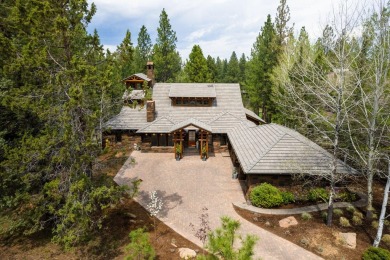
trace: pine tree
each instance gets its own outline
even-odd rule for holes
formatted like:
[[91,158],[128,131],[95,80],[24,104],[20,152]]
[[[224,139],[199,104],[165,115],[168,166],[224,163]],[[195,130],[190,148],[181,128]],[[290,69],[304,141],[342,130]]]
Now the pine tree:
[[133,63],[134,49],[133,44],[131,41],[131,32],[127,29],[125,37],[121,43],[117,48],[116,52],[115,53],[117,65],[119,76],[119,80],[120,80],[134,73],[135,73],[135,71],[133,67]]
[[231,83],[239,83],[240,69],[237,56],[235,52],[233,51],[228,63],[226,77],[226,82]]
[[210,75],[208,71],[207,61],[203,54],[202,50],[199,45],[194,45],[190,54],[189,55],[189,59],[184,68],[184,70],[187,75],[189,82],[195,82],[199,83],[206,82],[210,82]]
[[261,109],[262,118],[267,122],[271,122],[271,116],[274,111],[274,101],[272,95],[273,84],[272,75],[273,70],[277,64],[277,56],[278,48],[276,44],[275,30],[269,14],[267,20],[262,28],[260,33],[255,42],[251,51],[251,57],[246,70],[247,81],[246,82],[246,88],[248,92],[252,108],[257,115]]
[[139,35],[138,33],[137,45],[134,51],[134,68],[135,72],[145,72],[145,68],[147,61],[151,60],[152,48],[153,47],[150,36],[147,31],[146,27],[143,25],[140,30]]
[[158,36],[156,40],[156,43],[153,48],[153,59],[155,66],[155,70],[156,80],[163,82],[173,81],[181,69],[181,59],[179,54],[176,50],[176,44],[177,40],[176,33],[172,28],[167,14],[164,8],[160,16],[159,25],[157,29],[158,33]]
[[210,76],[210,82],[216,82],[217,76],[218,70],[217,72],[217,67],[215,59],[209,55],[207,57],[207,62],[208,72]]
[[286,2],[286,0],[280,0],[280,3],[277,9],[277,13],[275,19],[275,20],[276,42],[278,46],[282,46],[286,44],[286,41],[288,37],[292,34],[292,29],[294,28],[289,28],[288,25],[287,25],[290,19],[290,11],[289,7]]
[[13,235],[30,234],[46,228],[53,232],[55,241],[68,247],[88,238],[88,234],[99,228],[104,217],[103,209],[109,205],[115,205],[124,193],[124,189],[106,182],[97,183],[91,178],[93,165],[100,150],[96,131],[101,116],[106,108],[100,104],[109,102],[111,65],[105,62],[105,55],[96,30],[92,36],[87,33],[86,28],[96,10],[93,3],[89,9],[87,1],[79,0],[64,3],[55,1],[8,1],[6,8],[9,12],[1,13],[2,27],[0,31],[1,45],[0,91],[8,95],[0,95],[0,118],[12,124],[1,124],[0,137],[7,144],[0,146],[4,151],[0,163],[0,207],[15,211],[8,233]]
[[241,57],[240,56],[239,65],[240,72],[239,77],[239,81],[241,85],[243,85],[245,80],[245,74],[246,64],[247,62],[245,54],[243,53]]

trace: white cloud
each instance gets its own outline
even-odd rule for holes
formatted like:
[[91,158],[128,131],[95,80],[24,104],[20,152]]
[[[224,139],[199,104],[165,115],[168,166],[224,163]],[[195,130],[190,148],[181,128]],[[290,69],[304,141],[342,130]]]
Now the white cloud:
[[[182,56],[183,60],[187,59],[194,44],[199,44],[206,56],[209,54],[214,57],[229,58],[233,50],[239,55],[244,52],[247,56],[269,13],[274,18],[280,1],[260,0],[248,0],[244,1],[226,0],[199,0],[195,1],[183,0],[160,1],[156,0],[95,0],[97,11],[90,28],[97,28],[103,44],[107,46],[114,46],[119,45],[124,36],[126,29],[131,29],[132,39],[135,44],[139,29],[142,25],[146,26],[153,42],[156,37],[160,12],[164,7],[168,14],[172,27],[176,31],[178,39],[177,47]],[[338,0],[288,0],[287,3],[290,7],[291,19],[290,24],[295,23],[294,31],[298,32],[304,25],[312,39],[320,36],[327,17],[332,10],[332,2]]]

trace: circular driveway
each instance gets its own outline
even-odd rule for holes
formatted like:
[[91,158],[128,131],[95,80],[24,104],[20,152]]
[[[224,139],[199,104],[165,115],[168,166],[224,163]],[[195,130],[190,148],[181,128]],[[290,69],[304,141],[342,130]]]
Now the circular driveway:
[[253,234],[260,238],[255,247],[255,256],[264,259],[322,259],[314,254],[288,241],[258,227],[240,217],[235,211],[232,205],[233,202],[245,202],[244,196],[239,181],[231,178],[233,168],[230,157],[223,157],[219,152],[212,156],[207,161],[203,161],[197,156],[187,156],[177,162],[172,153],[142,153],[138,151],[133,151],[131,157],[135,158],[136,163],[132,165],[130,157],[114,179],[119,184],[126,184],[137,178],[143,179],[140,188],[140,192],[136,199],[145,208],[149,201],[149,192],[155,190],[164,203],[163,208],[158,215],[159,219],[183,236],[201,247],[201,242],[195,237],[190,225],[191,223],[198,227],[200,222],[199,217],[204,207],[208,209],[210,228],[214,229],[220,226],[220,216],[227,216],[240,221],[241,226],[237,233],[242,235]]

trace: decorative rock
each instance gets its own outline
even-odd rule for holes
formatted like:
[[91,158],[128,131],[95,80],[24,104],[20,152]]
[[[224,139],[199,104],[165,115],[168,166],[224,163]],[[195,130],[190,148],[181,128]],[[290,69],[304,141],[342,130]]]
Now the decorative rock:
[[298,224],[297,219],[296,221],[295,217],[291,216],[286,218],[285,218],[279,221],[279,226],[283,228],[287,228],[291,226],[296,225]]
[[253,217],[253,220],[257,222],[259,221],[258,217]]
[[270,222],[268,221],[266,221],[265,224],[267,226],[271,226]]
[[356,233],[345,233],[339,232],[339,237],[342,242],[343,242],[344,246],[348,248],[355,249],[356,247]]
[[196,252],[194,250],[187,248],[179,248],[179,254],[181,259],[190,259],[196,257]]
[[134,224],[137,223],[136,220],[130,220],[130,222]]
[[136,219],[137,218],[136,215],[135,215],[131,213],[127,213],[127,217],[128,216],[131,218]]
[[173,243],[171,243],[172,246],[176,248],[177,248],[177,245]]
[[175,248],[171,248],[170,251],[172,253],[173,253],[177,250]]

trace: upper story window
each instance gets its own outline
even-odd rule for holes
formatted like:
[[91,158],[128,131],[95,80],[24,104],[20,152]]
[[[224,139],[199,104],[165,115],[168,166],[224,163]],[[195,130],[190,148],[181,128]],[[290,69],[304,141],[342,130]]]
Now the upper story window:
[[172,100],[172,104],[176,106],[211,106],[212,104],[212,99],[205,99],[187,98],[177,98]]

